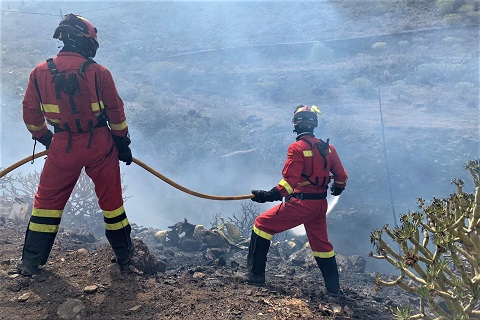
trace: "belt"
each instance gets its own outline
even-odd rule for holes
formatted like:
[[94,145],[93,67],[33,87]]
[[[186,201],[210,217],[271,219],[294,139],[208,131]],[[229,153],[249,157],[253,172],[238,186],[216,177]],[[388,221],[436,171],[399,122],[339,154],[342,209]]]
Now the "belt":
[[293,193],[288,196],[301,200],[317,200],[326,199],[327,197],[327,192],[323,192],[325,193]]

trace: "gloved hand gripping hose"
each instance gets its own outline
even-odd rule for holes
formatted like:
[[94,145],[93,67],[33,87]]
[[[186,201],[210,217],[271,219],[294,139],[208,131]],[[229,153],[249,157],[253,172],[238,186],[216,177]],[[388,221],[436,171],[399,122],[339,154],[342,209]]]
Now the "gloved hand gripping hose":
[[[176,183],[160,173],[156,171],[141,161],[133,157],[133,162],[170,185],[184,192],[197,197],[212,200],[236,200],[251,199],[253,196],[253,194],[233,196],[217,196],[213,195],[205,194],[191,190]],[[4,169],[5,170],[0,171],[0,178],[26,163],[32,161],[32,156],[29,156]],[[48,150],[44,150],[46,151],[39,152],[33,155],[33,159],[44,156],[48,155]]]

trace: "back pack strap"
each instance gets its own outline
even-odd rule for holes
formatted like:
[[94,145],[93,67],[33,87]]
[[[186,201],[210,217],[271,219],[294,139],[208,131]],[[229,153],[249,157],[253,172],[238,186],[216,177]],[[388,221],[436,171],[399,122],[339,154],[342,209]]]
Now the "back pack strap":
[[93,137],[94,131],[93,121],[91,120],[88,121],[89,129],[89,139],[87,147],[88,150],[90,148]]
[[[311,149],[316,148],[317,148],[324,161],[323,171],[327,171],[328,169],[328,165],[327,158],[329,147],[329,139],[325,142],[324,143],[321,139],[320,141],[314,144],[308,140],[306,139],[300,138],[300,140],[304,141],[309,145]],[[309,177],[312,177],[302,173],[302,175],[301,176],[305,178],[311,184],[315,186],[319,185],[319,180],[318,176],[316,177],[315,178],[315,182],[311,181]],[[325,185],[327,179],[324,176],[323,182],[322,180],[321,186]]]
[[92,64],[96,63],[92,58],[88,58],[81,66],[79,70],[79,75],[83,78],[85,72],[88,67]]
[[65,123],[64,126],[65,127],[68,134],[68,140],[66,149],[66,153],[69,153],[71,145],[72,136],[72,132],[68,123]]
[[328,138],[326,142],[323,142],[321,139],[316,145],[317,149],[318,149],[321,156],[323,157],[324,161],[324,165],[323,170],[326,171],[327,169],[327,159],[326,157],[328,153],[329,147],[329,140]]
[[53,60],[53,58],[50,58],[46,60],[47,64],[52,75],[57,75],[59,73]]

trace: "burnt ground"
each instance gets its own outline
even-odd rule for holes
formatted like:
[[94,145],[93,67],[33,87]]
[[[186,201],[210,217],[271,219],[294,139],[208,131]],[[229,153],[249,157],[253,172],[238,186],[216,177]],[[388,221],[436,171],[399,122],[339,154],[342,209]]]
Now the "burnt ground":
[[180,247],[159,242],[154,235],[158,230],[133,226],[136,248],[134,263],[136,268],[123,273],[112,260],[113,253],[103,237],[79,231],[61,230],[58,235],[48,262],[37,277],[24,277],[8,273],[20,256],[26,226],[0,220],[0,319],[235,319],[257,319],[267,317],[273,319],[394,319],[390,310],[400,303],[415,303],[415,298],[396,288],[384,288],[379,292],[374,289],[374,274],[365,272],[365,260],[357,256],[343,256],[337,252],[343,295],[333,296],[326,294],[321,276],[308,249],[304,248],[288,256],[279,244],[271,247],[267,269],[267,286],[259,287],[240,283],[235,280],[235,273],[245,270],[246,250],[226,245],[215,248],[202,246]]

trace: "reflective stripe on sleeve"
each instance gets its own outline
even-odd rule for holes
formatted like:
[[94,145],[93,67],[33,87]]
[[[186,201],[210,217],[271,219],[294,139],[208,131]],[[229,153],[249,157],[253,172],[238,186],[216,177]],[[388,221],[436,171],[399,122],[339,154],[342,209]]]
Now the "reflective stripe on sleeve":
[[117,130],[120,131],[126,128],[127,127],[126,120],[124,121],[120,124],[115,124],[111,123],[109,124],[111,129],[113,130]]
[[33,131],[39,131],[45,128],[46,127],[46,123],[44,122],[41,126],[37,126],[29,124],[26,124],[27,129]]
[[60,113],[59,106],[54,104],[42,104],[42,110],[45,112],[56,113]]
[[101,101],[97,102],[91,103],[91,107],[92,111],[96,112],[97,111],[103,110],[104,108],[104,106],[103,101]]
[[286,180],[282,179],[278,184],[286,189],[289,194],[291,194],[293,192],[293,188],[290,185]]

